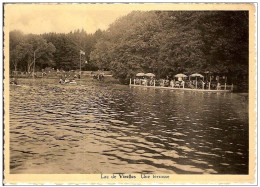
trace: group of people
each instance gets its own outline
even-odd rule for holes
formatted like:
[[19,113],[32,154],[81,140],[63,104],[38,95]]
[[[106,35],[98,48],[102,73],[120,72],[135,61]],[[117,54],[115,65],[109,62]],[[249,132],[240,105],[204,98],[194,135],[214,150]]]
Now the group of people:
[[100,81],[104,81],[104,73],[94,74],[92,71],[91,74],[92,78],[97,80]]
[[174,80],[166,79],[161,79],[157,80],[153,78],[136,78],[134,84],[139,85],[150,86],[154,86],[169,87],[178,88],[182,88],[201,89],[213,89],[220,90],[221,88],[221,83],[212,81],[212,82],[201,80],[203,79],[197,80],[191,80],[177,79],[179,80],[172,79]]
[[65,73],[64,77],[62,76],[60,77],[59,84],[68,84],[69,83],[76,84],[75,78],[76,80],[76,78],[80,79],[80,74],[77,75],[76,73],[72,78],[69,74],[68,77]]

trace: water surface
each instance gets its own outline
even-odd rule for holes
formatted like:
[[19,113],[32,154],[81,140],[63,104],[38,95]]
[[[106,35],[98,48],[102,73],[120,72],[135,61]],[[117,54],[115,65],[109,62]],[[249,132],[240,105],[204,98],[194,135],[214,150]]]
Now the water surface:
[[24,79],[20,80],[21,87],[10,87],[10,165],[11,173],[36,174],[59,174],[68,173],[73,174],[122,173],[138,173],[199,174],[203,173],[218,174],[248,174],[248,96],[232,93],[204,93],[173,90],[164,90],[149,88],[132,87],[121,85],[111,85],[82,80],[79,85],[58,85],[57,80],[49,79]]

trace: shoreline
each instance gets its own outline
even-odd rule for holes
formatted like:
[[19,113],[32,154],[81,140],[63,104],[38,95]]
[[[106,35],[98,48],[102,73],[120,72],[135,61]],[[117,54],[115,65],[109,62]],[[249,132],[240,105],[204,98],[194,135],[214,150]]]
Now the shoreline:
[[[86,75],[82,75],[81,79],[74,79],[77,81],[93,81],[99,84],[108,84],[123,85],[133,87],[140,87],[147,88],[162,89],[171,90],[190,91],[207,92],[214,93],[212,92],[221,93],[231,93],[231,91],[232,90],[204,90],[200,89],[180,88],[164,87],[158,86],[150,86],[136,85],[130,84],[132,85],[127,84],[123,84],[119,82],[120,81],[116,79],[111,75],[104,75],[105,78],[104,81],[99,81],[95,79],[89,74],[84,74]],[[49,80],[57,79],[57,83],[59,79],[58,77],[53,77],[53,76],[51,77],[39,77],[35,78],[31,77],[17,77],[18,81],[20,80],[18,79],[30,80],[34,80],[32,79],[39,80],[46,80],[51,79]],[[246,97],[248,96],[249,92],[242,92],[235,90],[232,93],[235,93],[240,95]],[[10,75],[9,79],[13,78]]]

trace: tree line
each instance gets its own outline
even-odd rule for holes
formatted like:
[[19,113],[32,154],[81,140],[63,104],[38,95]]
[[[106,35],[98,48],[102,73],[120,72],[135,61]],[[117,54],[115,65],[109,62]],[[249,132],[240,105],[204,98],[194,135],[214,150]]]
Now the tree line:
[[155,74],[159,78],[173,77],[176,73],[184,73],[189,74],[197,72],[199,73],[208,72],[226,74],[235,79],[239,77],[246,77],[248,74],[249,53],[248,44],[249,31],[248,24],[248,11],[134,11],[129,14],[120,18],[110,25],[106,31],[98,31],[93,34],[88,34],[83,30],[79,30],[66,34],[48,33],[40,35],[25,35],[17,31],[10,32],[10,53],[11,69],[25,71],[30,69],[33,53],[37,49],[42,53],[36,53],[37,59],[36,67],[39,69],[49,66],[60,69],[68,70],[78,68],[79,60],[79,49],[86,52],[85,60],[89,62],[84,68],[87,70],[94,70],[99,69],[110,70],[115,78],[119,79],[122,83],[126,82],[138,72],[150,72]]
[[32,72],[35,57],[35,71],[41,71],[46,68],[52,68],[66,71],[79,69],[80,55],[80,50],[84,51],[85,55],[81,57],[83,70],[97,70],[97,66],[89,61],[90,52],[93,50],[95,44],[102,34],[102,30],[98,30],[93,34],[88,34],[83,30],[76,30],[67,34],[63,33],[46,33],[38,35],[34,34],[25,34],[18,30],[14,30],[9,33],[9,37],[10,61],[10,71],[17,71]]
[[248,74],[248,12],[244,11],[196,11],[153,11],[143,12],[135,11],[113,23],[98,42],[95,46],[95,50],[90,53],[90,60],[95,62],[99,68],[104,67],[111,69],[115,77],[119,78],[123,82],[127,81],[138,72],[149,72],[153,73],[160,78],[172,77],[178,73],[184,73],[189,74],[197,72],[199,73],[208,72],[226,74],[235,78]]

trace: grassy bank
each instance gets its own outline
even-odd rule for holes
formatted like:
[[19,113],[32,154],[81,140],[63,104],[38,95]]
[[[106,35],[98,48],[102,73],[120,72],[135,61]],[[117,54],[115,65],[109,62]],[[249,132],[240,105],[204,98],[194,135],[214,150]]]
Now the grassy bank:
[[[88,82],[92,81],[97,83],[100,84],[120,84],[120,82],[112,76],[111,75],[107,75],[105,74],[103,82],[93,78],[93,76],[89,73],[85,73],[84,75],[83,73],[80,79],[76,78],[75,79],[76,82],[80,80],[80,81],[84,81]],[[49,75],[42,77],[37,76],[34,78],[31,76],[21,75],[15,76],[18,80],[19,83],[19,79],[55,79],[57,80],[57,84],[60,78],[60,75],[52,74],[51,76],[49,73]],[[67,75],[69,79],[74,77],[74,75],[70,75],[70,76]],[[12,76],[10,76],[10,81],[13,78],[15,77]]]

